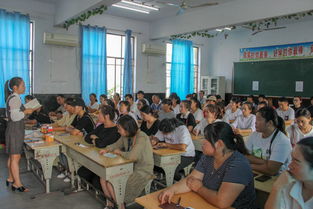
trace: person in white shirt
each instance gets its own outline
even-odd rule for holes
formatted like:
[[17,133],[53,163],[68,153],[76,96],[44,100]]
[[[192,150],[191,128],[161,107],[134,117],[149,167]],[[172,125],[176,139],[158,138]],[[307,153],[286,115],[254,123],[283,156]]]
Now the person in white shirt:
[[280,98],[278,103],[280,108],[276,109],[278,116],[282,117],[285,121],[288,121],[293,122],[293,121],[295,118],[295,112],[291,107],[290,109],[289,104],[287,98],[284,97]]
[[143,99],[144,100],[145,100],[147,105],[150,105],[149,101],[145,98],[143,97],[145,96],[144,92],[140,90],[140,91],[137,92],[137,98],[136,103],[138,103],[138,101]]
[[135,115],[138,114],[139,110],[138,111],[137,105],[134,101],[133,96],[130,94],[126,94],[125,96],[125,100],[129,102],[131,106],[130,107],[130,112],[134,113]]
[[161,109],[162,108],[158,113],[158,119],[161,121],[166,118],[168,119],[172,118],[176,118],[176,115],[172,109],[172,103],[170,99],[166,99],[162,100],[162,105]]
[[277,113],[273,108],[269,107],[264,107],[259,110],[256,114],[256,132],[253,132],[249,137],[246,143],[246,146],[250,154],[247,157],[250,162],[252,169],[261,173],[272,176],[276,175],[282,171],[286,170],[291,158],[290,154],[292,149],[289,138],[284,134],[284,121],[278,117]]
[[191,98],[191,111],[194,116],[195,120],[196,120],[196,124],[200,123],[200,121],[204,118],[203,111],[201,109],[201,105],[198,99],[197,101],[197,98]]
[[129,115],[138,123],[137,119],[135,114],[130,111],[130,106],[131,106],[129,102],[127,101],[120,101],[119,106],[119,118],[123,116],[124,115]]
[[103,94],[101,94],[100,97],[100,105],[106,105],[106,100],[108,99],[107,95]]
[[201,104],[201,105],[205,104],[206,100],[206,98],[204,94],[206,93],[202,90],[200,91],[199,92],[199,100]]
[[236,120],[236,118],[240,116],[241,114],[242,116],[242,112],[239,107],[240,105],[240,101],[238,99],[234,98],[232,98],[229,104],[229,109],[226,110],[224,117],[224,121],[231,124],[232,123]]
[[313,136],[313,128],[311,124],[310,125],[311,119],[311,115],[309,111],[307,109],[303,108],[304,109],[299,109],[296,113],[296,115],[295,124],[290,125],[287,129],[286,131],[288,136],[290,137],[290,139],[292,146],[296,146],[294,145],[301,139],[306,137]]
[[178,97],[176,93],[172,93],[169,98],[172,102],[172,108],[175,114],[176,115],[180,113],[180,105],[181,101],[179,97]]
[[189,165],[194,161],[195,153],[195,148],[190,134],[186,126],[175,118],[165,119],[161,121],[159,126],[159,130],[153,138],[152,138],[151,142],[153,147],[157,148],[161,147],[173,149],[185,151],[181,156],[181,162],[176,169],[175,174],[175,179],[178,180],[181,178],[179,172],[183,169]]
[[255,131],[255,127],[256,117],[253,113],[252,115],[253,108],[253,104],[249,102],[245,102],[242,107],[242,112],[243,114],[238,116],[235,120],[231,125],[234,129],[235,133],[238,133],[243,130],[243,131],[251,133],[251,132]]
[[96,94],[92,93],[89,96],[90,102],[88,106],[87,106],[89,113],[93,113],[99,110],[99,106],[100,106],[98,102]]
[[294,148],[292,154],[292,160],[289,166],[289,171],[286,171],[280,175],[273,185],[272,190],[268,199],[265,205],[265,209],[313,209],[313,137],[307,137],[299,141]]
[[222,120],[222,114],[220,108],[216,105],[210,104],[206,106],[203,111],[206,113],[206,117],[204,119],[203,118],[199,124],[197,124],[193,131],[193,134],[197,136],[198,135],[204,136],[204,130],[206,126],[215,122],[223,121]]

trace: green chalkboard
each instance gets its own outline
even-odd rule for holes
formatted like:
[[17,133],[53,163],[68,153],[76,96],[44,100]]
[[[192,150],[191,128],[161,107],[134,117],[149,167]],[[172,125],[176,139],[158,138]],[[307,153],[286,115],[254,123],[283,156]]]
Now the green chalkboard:
[[[313,59],[291,59],[289,60],[261,61],[253,62],[238,62],[234,63],[234,71],[233,75],[234,87],[234,94],[242,95],[257,94],[264,94],[267,96],[291,96],[298,95],[304,97],[309,97],[313,96]],[[296,92],[296,81],[303,81],[303,92]],[[252,91],[252,81],[259,81],[259,87],[258,91]]]

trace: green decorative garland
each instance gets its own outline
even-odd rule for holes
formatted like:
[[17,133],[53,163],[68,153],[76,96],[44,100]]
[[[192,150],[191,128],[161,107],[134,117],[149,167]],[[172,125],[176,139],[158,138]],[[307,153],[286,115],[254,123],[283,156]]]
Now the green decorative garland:
[[102,14],[106,9],[107,11],[107,6],[103,5],[102,5],[99,7],[95,8],[91,10],[89,10],[75,18],[73,18],[67,21],[65,21],[64,25],[63,23],[63,27],[67,29],[68,31],[68,29],[71,25],[78,24],[83,22],[92,16],[99,15],[97,14]]
[[[312,16],[313,14],[313,10],[310,11],[302,13],[298,13],[279,17],[270,18],[255,22],[251,22],[244,24],[250,27],[252,31],[261,30],[267,28],[271,26],[277,26],[277,22],[280,20],[291,20],[291,19],[295,20],[299,20],[305,17],[306,16]],[[212,30],[210,34],[209,30],[205,30],[203,31],[193,32],[189,33],[174,35],[170,36],[170,40],[179,39],[190,39],[194,37],[198,37],[211,38],[215,37],[223,33],[226,40],[228,36],[229,35],[227,30],[223,30],[219,32],[213,33]],[[236,26],[231,26],[229,27],[233,29],[232,30],[236,29]]]

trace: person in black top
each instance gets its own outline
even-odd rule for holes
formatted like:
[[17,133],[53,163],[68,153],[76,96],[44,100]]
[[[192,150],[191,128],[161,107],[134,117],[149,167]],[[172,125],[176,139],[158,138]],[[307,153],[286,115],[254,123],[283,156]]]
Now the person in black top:
[[[86,135],[84,139],[87,143],[92,144],[99,148],[104,148],[109,145],[115,143],[120,137],[116,124],[113,122],[115,117],[115,112],[113,108],[111,106],[107,105],[102,105],[100,109],[100,111],[98,119],[99,123],[103,123],[100,125],[94,130]],[[78,171],[78,175],[90,183],[97,189],[101,189],[100,178],[95,174],[91,171],[84,167],[81,167]]]
[[296,113],[297,111],[298,110],[303,108],[302,103],[302,98],[299,96],[294,96],[293,100],[293,104],[292,108],[293,108]]
[[143,121],[141,125],[140,129],[149,136],[155,135],[158,131],[160,121],[156,118],[155,117],[153,113],[154,113],[151,107],[147,105],[144,105],[140,110],[141,117],[143,118]]
[[43,124],[48,124],[52,123],[52,122],[48,114],[49,113],[46,113],[43,109],[43,107],[40,107],[29,116],[27,122],[26,120],[26,124],[38,124],[36,123]]
[[75,114],[77,114],[77,115],[74,119],[70,127],[69,127],[65,130],[70,133],[72,135],[78,135],[82,136],[87,134],[94,130],[95,126],[95,124],[93,120],[90,115],[86,112],[86,108],[85,103],[81,98],[75,98],[73,102],[73,104],[75,107]]
[[190,113],[191,105],[191,101],[185,100],[183,100],[180,105],[180,112],[176,117],[177,119],[186,125],[190,133],[193,129],[196,125],[196,122],[194,117],[192,113]]

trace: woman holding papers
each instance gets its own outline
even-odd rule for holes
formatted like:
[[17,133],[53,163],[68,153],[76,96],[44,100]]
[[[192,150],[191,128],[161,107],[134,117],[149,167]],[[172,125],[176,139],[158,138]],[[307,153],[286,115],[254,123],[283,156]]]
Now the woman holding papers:
[[23,144],[25,133],[25,129],[24,118],[26,114],[31,114],[33,111],[33,109],[25,109],[21,101],[20,94],[23,94],[25,91],[25,84],[22,78],[18,77],[14,77],[10,80],[5,83],[5,89],[7,97],[6,108],[8,119],[8,124],[5,135],[6,137],[6,150],[9,155],[8,164],[7,162],[8,167],[9,175],[6,181],[6,185],[9,186],[11,185],[12,191],[26,192],[30,190],[26,189],[21,182],[19,172],[19,164],[21,156]]

